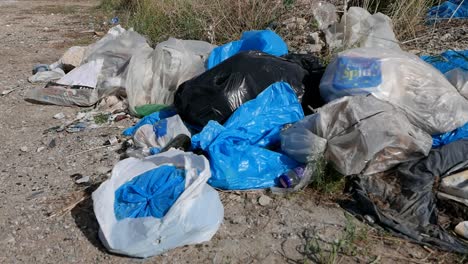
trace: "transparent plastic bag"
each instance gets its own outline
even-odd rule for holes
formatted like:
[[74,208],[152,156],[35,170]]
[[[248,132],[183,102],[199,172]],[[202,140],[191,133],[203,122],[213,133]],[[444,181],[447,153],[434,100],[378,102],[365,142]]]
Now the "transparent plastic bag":
[[337,58],[328,66],[320,85],[320,93],[323,99],[328,102],[341,97],[349,95],[367,94],[371,93],[379,99],[387,101],[403,110],[411,122],[431,135],[452,131],[468,122],[468,101],[462,96],[458,92],[445,77],[442,73],[416,56],[406,52],[380,48],[360,48],[345,51],[339,54]]
[[125,78],[125,85],[129,101],[131,113],[135,113],[135,107],[150,104],[154,104],[171,105],[174,100],[174,95],[179,85],[205,71],[205,62],[214,46],[206,42],[193,40],[183,40],[171,38],[166,41],[159,43],[154,50],[147,48],[142,49],[136,53],[130,61]]

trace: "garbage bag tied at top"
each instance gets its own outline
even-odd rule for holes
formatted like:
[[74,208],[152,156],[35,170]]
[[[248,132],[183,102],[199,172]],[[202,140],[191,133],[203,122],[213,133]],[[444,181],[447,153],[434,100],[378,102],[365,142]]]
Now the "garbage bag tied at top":
[[210,121],[204,128],[201,133],[192,137],[192,145],[194,149],[202,149],[207,153],[210,161],[212,176],[209,180],[209,184],[220,189],[237,190],[269,188],[275,185],[275,179],[286,171],[299,165],[296,161],[283,154],[267,149],[279,145],[280,141],[279,133],[283,125],[301,120],[304,116],[301,106],[293,90],[289,84],[283,82],[279,82],[272,85],[252,100],[239,107],[223,126],[215,121]]

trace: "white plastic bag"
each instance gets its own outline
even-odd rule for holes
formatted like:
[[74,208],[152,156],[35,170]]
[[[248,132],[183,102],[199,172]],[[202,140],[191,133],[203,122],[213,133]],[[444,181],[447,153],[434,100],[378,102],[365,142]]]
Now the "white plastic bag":
[[[95,214],[100,226],[99,237],[107,249],[112,252],[137,257],[148,257],[160,254],[168,250],[185,245],[200,243],[210,240],[218,229],[223,220],[224,210],[218,194],[215,190],[206,183],[211,176],[210,165],[205,157],[176,150],[166,152],[140,160],[133,158],[128,158],[117,163],[112,172],[111,178],[103,183],[92,195]],[[114,207],[115,191],[121,186],[135,177],[145,172],[160,166],[170,164],[186,170],[185,190],[162,219],[158,219],[153,217],[127,218],[118,221],[114,213]]]
[[345,51],[339,54],[337,58],[328,66],[320,84],[320,93],[323,99],[328,102],[344,96],[371,93],[381,100],[387,101],[403,110],[411,122],[431,135],[452,131],[468,122],[468,101],[458,93],[442,73],[416,56],[406,52],[380,48],[360,48]]
[[128,67],[125,83],[127,93],[131,112],[135,114],[135,107],[147,104],[158,104],[171,105],[174,100],[174,95],[179,85],[205,71],[205,62],[210,52],[215,46],[203,41],[189,40],[183,40],[171,38],[166,41],[159,43],[153,51],[147,48],[140,50],[131,60]]
[[186,127],[183,122],[179,115],[176,115],[171,117],[160,120],[153,125],[143,125],[135,132],[134,139],[135,144],[139,147],[146,148],[150,148],[154,147],[162,149],[173,139],[178,135],[182,134],[186,135],[191,138],[191,134]]
[[344,48],[344,49],[360,47],[379,47],[400,50],[399,45],[394,33],[391,19],[387,16],[381,13],[377,13],[372,15],[366,10],[360,7],[350,7],[343,17],[342,17],[340,22],[333,25],[326,30],[325,33],[326,40],[331,49]]

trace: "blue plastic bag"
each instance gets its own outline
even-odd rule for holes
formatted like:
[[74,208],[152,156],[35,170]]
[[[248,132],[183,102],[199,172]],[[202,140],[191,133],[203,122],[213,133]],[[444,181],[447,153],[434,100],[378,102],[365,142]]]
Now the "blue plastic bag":
[[[433,19],[442,18],[452,18],[450,17],[459,18],[468,18],[468,1],[465,0],[462,4],[462,0],[451,0],[443,3],[441,5],[430,8],[427,15],[428,19],[433,20]],[[457,7],[461,4],[459,8]]]
[[463,139],[468,139],[468,123],[466,123],[466,124],[450,132],[432,136],[433,140],[432,148],[437,148],[450,143],[456,141]]
[[462,51],[458,51],[448,50],[437,56],[421,56],[421,59],[430,64],[436,68],[440,71],[445,74],[447,72],[456,68],[460,68],[468,72],[468,50]]
[[247,102],[239,107],[223,126],[215,121],[210,121],[204,128],[201,133],[192,137],[192,148],[205,150],[209,157],[212,175],[208,183],[213,186],[221,189],[236,190],[269,188],[276,185],[275,179],[283,173],[300,165],[295,161],[284,154],[267,149],[280,145],[280,131],[283,125],[296,122],[304,118],[303,110],[293,90],[289,84],[282,82],[278,82],[273,84],[257,96],[257,98]]
[[121,220],[127,218],[149,217],[162,218],[175,202],[185,189],[185,170],[179,169],[171,165],[164,165],[146,172],[136,177],[118,188],[115,193],[114,212],[117,220]]
[[159,121],[159,120],[171,117],[177,114],[175,110],[173,109],[165,109],[158,112],[153,113],[143,118],[135,125],[124,130],[123,133],[124,136],[133,136],[138,129],[139,128],[144,125],[148,124],[152,125]]
[[279,35],[274,32],[270,30],[256,30],[252,31],[247,31],[243,33],[240,40],[231,42],[216,48],[211,52],[207,62],[207,68],[210,69],[214,67],[223,61],[236,54],[241,51],[251,51],[249,50],[261,51],[272,55],[279,56],[284,55],[288,53],[288,49],[287,45]]

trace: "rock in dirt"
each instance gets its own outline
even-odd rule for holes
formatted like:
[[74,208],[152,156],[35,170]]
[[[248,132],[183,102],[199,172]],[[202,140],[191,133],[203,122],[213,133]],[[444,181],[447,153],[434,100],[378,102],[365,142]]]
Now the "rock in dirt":
[[72,68],[78,67],[81,63],[83,59],[86,48],[87,47],[78,46],[74,46],[70,48],[69,48],[61,58],[61,62],[64,66]]
[[56,147],[56,139],[55,138],[51,140],[48,145],[49,148],[53,148]]
[[19,149],[23,152],[28,152],[28,148],[25,146],[24,146]]
[[65,118],[65,117],[64,113],[60,112],[61,113],[58,113],[53,116],[55,120],[56,119],[60,120],[64,118]]
[[262,206],[267,206],[272,200],[271,198],[265,195],[263,195],[258,199],[258,203]]
[[38,153],[44,150],[45,148],[46,147],[42,146],[38,148],[37,148],[36,152],[38,152]]
[[90,178],[89,176],[85,176],[83,177],[82,177],[76,180],[75,182],[78,184],[86,183],[89,182]]

